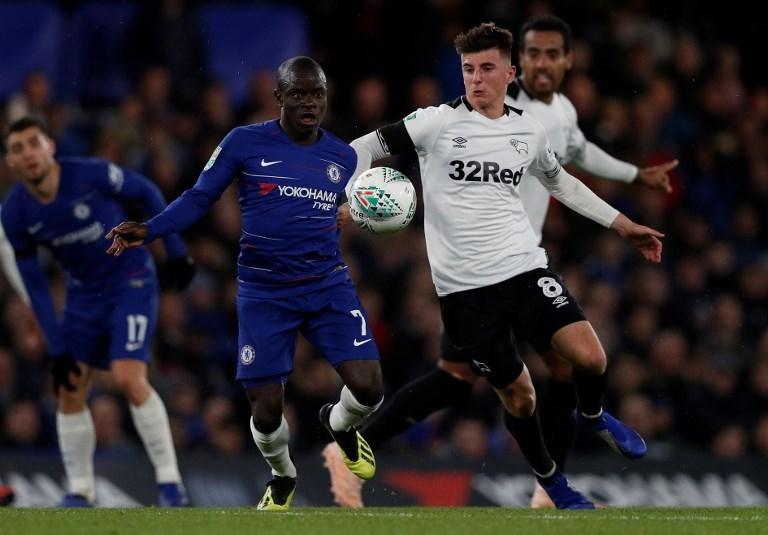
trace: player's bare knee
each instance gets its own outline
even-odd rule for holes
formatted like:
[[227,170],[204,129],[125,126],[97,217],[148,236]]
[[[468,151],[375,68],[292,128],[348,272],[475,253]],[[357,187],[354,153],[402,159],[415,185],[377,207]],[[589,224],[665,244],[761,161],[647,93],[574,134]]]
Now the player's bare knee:
[[518,418],[526,418],[530,416],[535,412],[536,404],[536,392],[531,379],[530,374],[527,368],[524,365],[522,370],[517,378],[506,386],[502,388],[496,388],[497,393],[507,411],[514,416]]
[[254,427],[260,432],[266,434],[273,432],[278,428],[282,420],[283,414],[283,384],[270,384],[254,387],[250,387],[245,390],[249,401]]
[[272,433],[279,427],[283,417],[282,406],[271,404],[267,405],[261,404],[256,405],[252,403],[251,410],[254,427],[260,432],[266,434]]
[[509,387],[499,392],[500,398],[506,410],[513,416],[517,418],[525,418],[529,417],[534,413],[536,406],[536,400],[535,391],[532,387],[530,390],[524,389],[515,389]]
[[597,375],[601,375],[606,372],[607,364],[607,358],[601,347],[599,350],[594,349],[588,353],[583,354],[579,359],[579,364],[573,366],[589,373]]
[[340,365],[337,370],[345,385],[360,404],[368,406],[375,406],[383,399],[384,393],[383,377],[381,372],[381,368],[378,361],[347,361]]
[[82,412],[86,407],[86,401],[87,393],[83,390],[69,391],[63,388],[60,388],[57,398],[58,406],[58,411],[64,414],[70,414]]
[[455,378],[464,381],[468,383],[473,384],[477,381],[478,377],[472,370],[468,364],[464,363],[447,361],[442,359],[438,361],[438,367],[443,371]]
[[114,374],[114,380],[117,387],[132,405],[140,405],[148,397],[150,388],[148,383],[144,377],[123,373]]

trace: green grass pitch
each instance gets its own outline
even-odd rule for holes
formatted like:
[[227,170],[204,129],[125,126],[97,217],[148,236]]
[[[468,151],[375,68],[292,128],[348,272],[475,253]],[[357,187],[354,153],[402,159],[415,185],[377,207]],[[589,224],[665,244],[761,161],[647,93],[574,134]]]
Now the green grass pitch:
[[369,508],[361,510],[299,507],[285,513],[264,513],[251,508],[214,509],[196,508],[171,510],[154,508],[73,510],[53,509],[0,509],[0,531],[3,535],[74,534],[186,535],[199,534],[214,535],[277,534],[286,535],[323,534],[346,535],[403,534],[426,535],[471,534],[599,535],[604,534],[698,535],[739,533],[750,534],[768,534],[768,510],[763,508],[653,508],[607,509],[596,511],[566,512],[500,508]]

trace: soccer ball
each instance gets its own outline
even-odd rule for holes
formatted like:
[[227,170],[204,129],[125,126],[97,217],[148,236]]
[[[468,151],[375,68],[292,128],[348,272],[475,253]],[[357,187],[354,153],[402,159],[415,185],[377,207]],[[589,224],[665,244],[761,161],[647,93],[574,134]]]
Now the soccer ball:
[[349,199],[350,213],[352,218],[358,226],[374,234],[384,234],[396,232],[408,225],[413,218],[417,204],[414,186],[408,178],[398,171],[387,167],[375,167],[359,175],[352,184]]

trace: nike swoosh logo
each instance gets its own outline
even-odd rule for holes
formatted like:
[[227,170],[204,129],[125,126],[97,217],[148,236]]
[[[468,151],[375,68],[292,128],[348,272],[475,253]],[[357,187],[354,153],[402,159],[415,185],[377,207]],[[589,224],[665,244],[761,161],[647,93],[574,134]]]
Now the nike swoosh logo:
[[27,229],[30,234],[34,234],[38,232],[42,227],[43,226],[43,222],[39,222],[37,223],[27,228]]
[[126,343],[125,348],[127,351],[131,352],[141,348],[143,346],[143,342],[132,343],[128,342],[130,343]]
[[363,345],[371,341],[371,339],[367,339],[360,341],[359,341],[356,339],[353,340],[353,345],[356,347]]
[[262,167],[266,167],[274,165],[283,162],[279,160],[277,161],[266,161],[262,158],[261,162],[260,163]]

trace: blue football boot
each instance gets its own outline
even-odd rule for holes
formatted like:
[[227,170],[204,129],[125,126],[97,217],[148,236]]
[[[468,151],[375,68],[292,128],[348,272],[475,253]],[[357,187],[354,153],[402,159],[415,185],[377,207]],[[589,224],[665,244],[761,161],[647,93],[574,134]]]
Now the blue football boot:
[[648,450],[645,442],[641,436],[634,430],[605,411],[597,418],[587,418],[577,411],[577,417],[580,423],[597,434],[615,451],[627,458],[632,459],[638,459],[644,456]]
[[561,473],[556,471],[552,476],[546,478],[536,477],[539,483],[551,499],[557,509],[579,510],[580,509],[596,509],[595,504],[593,503],[582,494],[571,487],[566,477]]
[[158,502],[160,507],[183,507],[189,505],[189,503],[183,483],[179,482],[175,483],[162,483],[158,484],[159,496]]
[[66,508],[89,508],[94,506],[85,496],[78,494],[70,493],[66,493],[62,498],[59,504],[59,507]]

